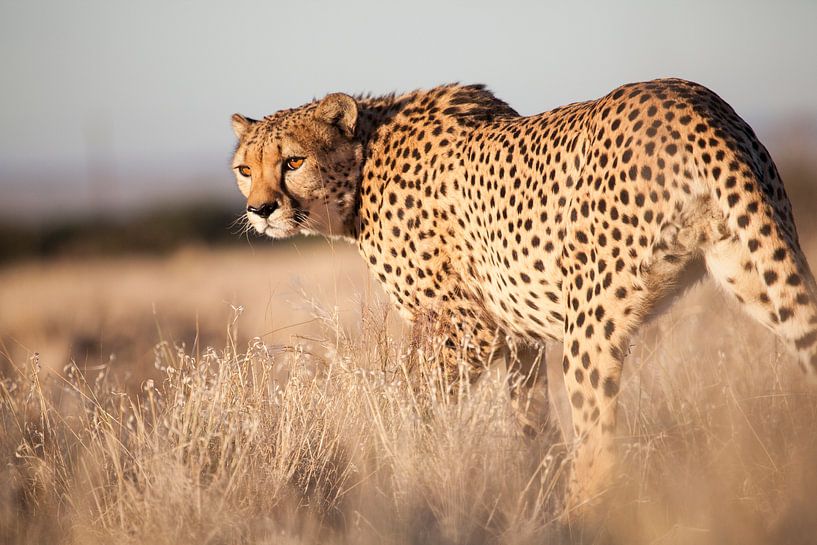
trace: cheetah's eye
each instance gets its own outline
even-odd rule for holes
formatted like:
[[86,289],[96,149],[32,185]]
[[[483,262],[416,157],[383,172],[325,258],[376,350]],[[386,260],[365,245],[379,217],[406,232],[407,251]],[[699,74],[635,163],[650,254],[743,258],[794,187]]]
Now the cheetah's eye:
[[249,166],[245,165],[241,165],[237,167],[237,169],[240,175],[246,177],[250,177],[251,173],[251,170]]
[[301,167],[304,162],[304,157],[293,157],[289,158],[285,161],[285,165],[287,169],[292,171],[296,170]]

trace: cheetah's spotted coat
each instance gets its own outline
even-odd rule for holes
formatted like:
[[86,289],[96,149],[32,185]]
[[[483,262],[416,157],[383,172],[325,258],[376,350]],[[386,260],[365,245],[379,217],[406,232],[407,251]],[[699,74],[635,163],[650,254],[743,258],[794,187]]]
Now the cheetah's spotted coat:
[[449,85],[398,96],[366,98],[338,94],[255,121],[237,115],[232,119],[239,142],[234,159],[239,185],[248,198],[248,217],[257,230],[276,238],[309,231],[352,239],[402,313],[410,319],[430,310],[456,324],[452,348],[470,344],[475,363],[506,343],[538,344],[553,339],[564,343],[563,365],[577,443],[571,500],[575,505],[593,497],[606,485],[612,469],[616,400],[628,338],[663,299],[682,286],[692,271],[705,269],[746,307],[747,311],[791,344],[809,376],[817,374],[817,288],[799,245],[789,202],[773,162],[748,125],[718,95],[699,85],[674,78],[626,85],[597,100],[573,104],[525,118],[480,86]]

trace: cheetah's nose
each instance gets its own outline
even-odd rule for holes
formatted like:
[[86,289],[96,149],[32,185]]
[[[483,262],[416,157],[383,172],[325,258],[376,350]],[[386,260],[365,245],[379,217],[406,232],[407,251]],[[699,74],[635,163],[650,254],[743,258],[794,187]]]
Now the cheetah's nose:
[[267,218],[275,212],[279,206],[278,201],[274,201],[265,203],[257,207],[252,205],[248,205],[247,210],[248,212],[253,213],[264,218]]

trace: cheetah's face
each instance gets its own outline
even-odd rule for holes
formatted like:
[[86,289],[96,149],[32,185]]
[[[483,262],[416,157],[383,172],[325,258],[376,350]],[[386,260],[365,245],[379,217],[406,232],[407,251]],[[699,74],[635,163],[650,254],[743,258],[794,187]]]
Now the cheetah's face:
[[323,99],[294,110],[284,110],[257,122],[235,113],[232,119],[234,131],[239,140],[232,164],[239,188],[247,198],[247,219],[257,232],[275,238],[285,238],[299,233],[343,237],[351,237],[363,147],[355,139],[357,116],[357,102],[349,95],[333,94]]

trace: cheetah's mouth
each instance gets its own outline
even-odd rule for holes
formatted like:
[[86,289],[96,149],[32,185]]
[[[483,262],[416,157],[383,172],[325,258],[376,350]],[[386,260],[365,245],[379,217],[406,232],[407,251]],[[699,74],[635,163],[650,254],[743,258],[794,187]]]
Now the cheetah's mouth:
[[311,232],[312,229],[309,223],[309,211],[298,207],[293,209],[291,213],[284,215],[278,213],[274,214],[268,218],[250,217],[250,221],[253,227],[259,234],[276,239],[286,238],[300,233]]
[[276,239],[288,238],[298,233],[299,229],[287,221],[287,223],[277,222],[274,223],[270,222],[266,222],[266,225],[259,229],[257,229],[259,233],[271,238]]
[[281,213],[276,213],[268,218],[264,218],[257,216],[248,214],[249,220],[253,228],[258,234],[277,239],[286,238],[298,233],[299,228],[292,218],[282,217]]

